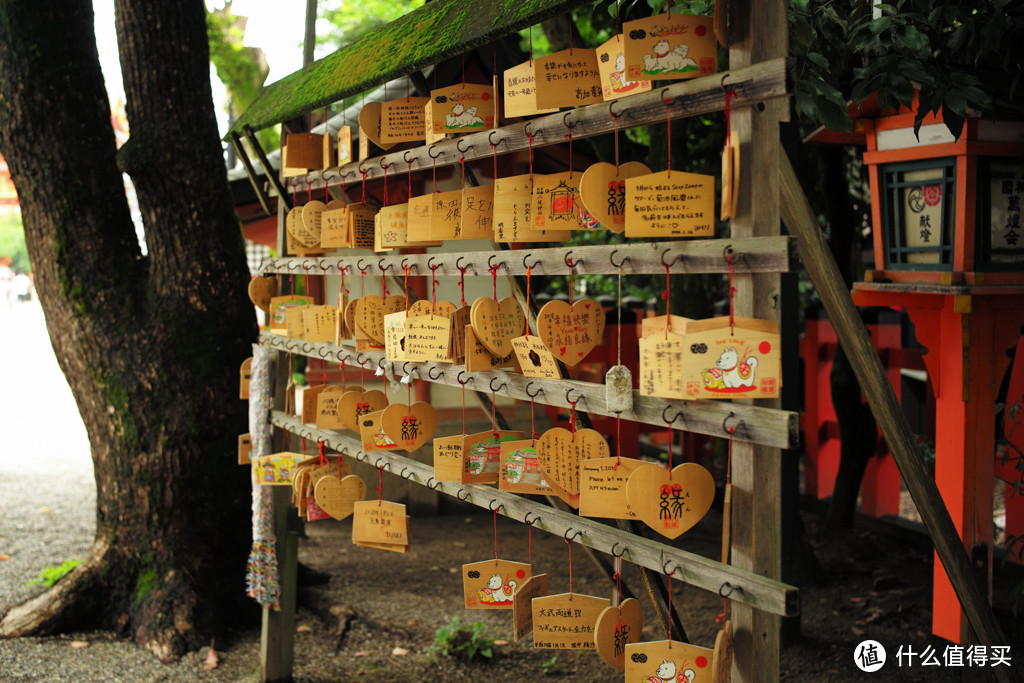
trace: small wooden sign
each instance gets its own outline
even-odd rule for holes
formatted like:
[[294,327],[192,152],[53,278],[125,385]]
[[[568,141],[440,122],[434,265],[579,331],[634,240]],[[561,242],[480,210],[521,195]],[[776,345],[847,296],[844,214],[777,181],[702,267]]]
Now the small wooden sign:
[[[495,181],[494,210],[494,240],[500,243],[525,242],[559,242],[568,240],[572,233],[567,229],[536,229],[533,221],[534,185],[529,174],[499,178]],[[535,174],[533,179],[539,179],[540,175]]]
[[626,180],[626,210],[625,233],[627,237],[691,237],[714,236],[714,176],[677,171],[665,171]]
[[463,457],[462,483],[491,484],[498,483],[499,475],[501,444],[508,442],[523,440],[524,434],[517,431],[489,430],[484,432],[468,435],[464,438]]
[[430,102],[430,98],[424,97],[408,97],[384,102],[381,107],[381,141],[387,144],[392,144],[402,142],[421,141],[425,140],[425,105]]
[[685,376],[683,364],[686,339],[683,335],[663,331],[654,333],[639,339],[639,391],[640,395],[680,399],[685,398]]
[[288,309],[285,313],[285,336],[291,339],[303,339],[305,330],[304,321],[304,316],[305,310],[309,308],[309,304],[305,306],[298,306]]
[[451,315],[457,308],[452,302],[444,301],[438,301],[434,302],[424,299],[411,303],[409,309],[409,317],[431,316],[430,315],[442,316],[450,319]]
[[390,360],[397,361],[403,361],[407,360],[405,351],[407,335],[406,325],[407,315],[404,310],[384,315],[384,335],[385,357]]
[[347,426],[340,420],[338,409],[339,403],[345,392],[341,386],[331,385],[319,393],[316,399],[317,403],[315,425],[317,429],[341,429]]
[[303,311],[304,339],[309,342],[334,342],[337,336],[338,310],[337,306],[328,306],[308,306]]
[[605,327],[605,316],[602,307],[591,298],[578,299],[571,307],[567,302],[556,300],[550,301],[542,307],[537,316],[537,333],[555,358],[570,366],[574,366],[580,362],[602,341]]
[[533,191],[533,227],[538,230],[568,231],[579,228],[579,208],[577,204],[580,179],[584,176],[578,172],[565,172],[561,173],[534,176]]
[[435,133],[433,115],[434,105],[433,101],[426,103],[424,110],[425,130],[425,137],[424,144],[429,145],[435,143],[446,138],[444,131]]
[[617,170],[614,164],[602,162],[591,165],[582,175],[579,187],[579,200],[589,215],[604,228],[621,234],[625,228],[626,180],[651,174],[651,170],[641,162],[629,161],[619,165]]
[[384,331],[384,316],[393,313],[405,310],[405,297],[394,295],[390,296],[385,299],[375,295],[367,295],[357,300],[355,312],[357,328],[365,333],[367,337],[379,344],[384,344],[385,340]]
[[579,506],[581,463],[592,458],[606,458],[610,456],[608,445],[600,433],[592,429],[584,429],[574,432],[558,427],[546,431],[537,441],[536,449],[545,479],[554,491],[567,503],[575,508]]
[[319,395],[326,390],[328,385],[323,384],[315,386],[306,386],[302,393],[302,398],[301,419],[304,424],[315,424],[317,417],[317,408]]
[[532,600],[534,647],[539,649],[588,650],[595,650],[594,630],[597,620],[604,609],[610,606],[610,601],[606,598],[570,593],[537,597]]
[[250,357],[244,361],[240,367],[240,375],[239,398],[241,400],[249,400],[249,390],[251,379],[251,371],[253,359],[254,358]]
[[415,242],[430,240],[431,228],[431,213],[435,195],[429,194],[410,197],[408,204],[408,220],[407,235],[409,240]]
[[285,485],[290,486],[292,482],[292,475],[296,464],[306,459],[304,455],[292,452],[281,452],[270,455],[258,457],[250,460],[255,480],[260,484],[265,486],[274,485]]
[[707,648],[675,641],[632,642],[625,646],[625,680],[630,681],[680,682],[693,683],[719,683],[712,678],[714,652]]
[[620,605],[607,607],[599,616],[594,629],[596,649],[603,661],[616,670],[623,671],[625,667],[626,653],[626,645],[640,641],[643,625],[643,610],[640,602],[633,598],[626,598]]
[[396,450],[402,447],[384,431],[383,422],[384,409],[362,416],[358,421],[363,450],[368,452],[384,450]]
[[319,508],[332,517],[339,520],[344,519],[353,513],[355,504],[366,499],[366,484],[361,478],[355,475],[349,475],[339,479],[337,476],[323,476],[316,482],[314,490],[314,498]]
[[470,316],[473,329],[479,341],[493,355],[503,358],[512,354],[511,340],[522,333],[525,328],[525,316],[519,303],[514,297],[507,297],[497,301],[488,297],[478,297],[472,306]]
[[630,458],[609,457],[584,460],[581,464],[579,516],[618,519],[638,519],[628,502],[626,491],[626,485],[632,472],[642,465],[641,461]]
[[687,324],[686,344],[683,349],[683,371],[687,398],[772,398],[778,396],[781,386],[780,340],[778,322],[736,316],[732,329],[728,316],[692,321]]
[[[356,306],[357,300],[352,299],[344,301],[344,324],[345,338],[350,338],[355,335],[356,327],[355,320]],[[339,338],[339,345],[341,341],[341,338]]]
[[352,536],[353,542],[359,544],[372,544],[371,547],[388,546],[405,546],[407,551],[409,543],[408,521],[405,505],[388,501],[372,500],[363,500],[354,502]]
[[511,340],[512,347],[524,376],[533,378],[546,379],[561,379],[560,370],[554,357],[538,336],[521,336]]
[[309,246],[320,246],[321,232],[321,220],[323,212],[326,210],[326,205],[322,202],[318,200],[310,200],[305,203],[302,208],[302,222],[307,232],[315,238],[314,244]]
[[375,251],[390,251],[394,249],[408,246],[408,204],[397,204],[382,207],[376,216],[375,231]]
[[500,444],[499,489],[513,493],[532,494],[547,494],[551,492],[551,488],[544,479],[533,439],[506,441]]
[[337,166],[343,166],[353,161],[352,148],[352,126],[344,125],[339,128],[337,135]]
[[337,411],[339,420],[342,424],[342,428],[360,432],[359,423],[361,418],[368,414],[384,410],[386,406],[386,400],[383,392],[377,390],[363,391],[359,389],[344,391],[338,402]]
[[707,469],[697,463],[684,463],[671,470],[655,464],[644,464],[637,468],[630,476],[626,486],[626,495],[630,506],[640,520],[659,533],[671,539],[676,538],[699,522],[709,510],[715,495],[714,478]]
[[466,340],[467,338],[466,331],[467,326],[471,331],[470,318],[471,306],[462,306],[451,312],[452,348],[452,362],[461,364],[466,362]]
[[431,195],[433,204],[430,213],[430,239],[434,241],[440,241],[457,238],[460,230],[461,218],[462,190],[455,190],[446,192],[441,192]]
[[314,169],[320,169],[324,165],[322,156],[323,148],[322,135],[312,133],[291,133],[286,136],[286,144],[288,148],[287,166],[291,168]]
[[375,209],[361,204],[349,204],[348,219],[349,243],[351,247],[362,249],[374,249],[374,230],[376,213]]
[[494,206],[494,185],[483,185],[475,187],[466,187],[462,192],[460,215],[460,227],[456,234],[457,239],[492,239],[494,234],[493,218]]
[[[447,315],[440,313],[436,315],[417,315],[406,320],[406,345],[405,358],[410,361],[419,362],[449,362],[451,358],[451,319],[449,311]],[[429,308],[430,302],[424,300],[416,303],[425,304]],[[451,306],[448,302],[438,302]]]
[[631,411],[633,407],[633,382],[632,373],[629,368],[623,365],[615,365],[610,368],[605,376],[605,398],[607,411],[614,413],[619,413]]
[[462,134],[494,127],[494,101],[491,85],[464,83],[431,91],[431,111],[432,129],[435,134],[451,133]]
[[358,118],[360,130],[360,135],[365,137],[383,150],[390,149],[394,143],[386,143],[381,139],[382,113],[382,103],[378,102],[366,102],[360,111]]
[[464,592],[465,609],[487,609],[512,610],[515,591],[530,577],[531,569],[529,564],[498,559],[462,565]]
[[515,355],[512,351],[506,356],[500,358],[491,353],[479,340],[472,325],[466,324],[464,328],[464,346],[466,370],[472,372],[485,371],[504,368],[515,367]]
[[238,455],[238,465],[249,465],[252,448],[251,434],[243,434],[238,436],[238,447],[237,451]]
[[663,334],[666,332],[685,335],[688,326],[692,319],[676,315],[664,316],[666,315],[661,315],[641,319],[641,338],[657,334]]
[[348,207],[329,209],[321,214],[321,246],[325,248],[342,248],[349,247],[348,214]]
[[[297,206],[288,211],[285,221],[286,231],[300,246],[309,249],[319,246],[319,234],[314,234],[308,230],[303,219],[303,208]],[[297,247],[294,251],[300,251]]]
[[628,95],[648,92],[652,88],[650,80],[636,80],[629,78],[626,72],[625,47],[626,42],[622,34],[618,34],[597,48],[597,61],[601,80],[603,97],[604,101],[611,101]]
[[694,78],[698,76],[717,73],[717,45],[713,30],[713,18],[686,14],[660,13],[653,16],[624,23],[626,75],[632,80],[649,79],[653,80]]
[[518,641],[533,630],[533,619],[532,600],[548,594],[548,578],[547,574],[529,576],[513,595],[513,640]]
[[504,115],[505,119],[551,113],[558,111],[558,107],[551,107],[542,109],[537,106],[534,61],[530,60],[503,72],[504,96]]
[[713,661],[714,661],[712,683],[725,683],[730,680],[733,656],[734,629],[731,620],[727,620],[716,637]]
[[411,453],[432,438],[437,426],[438,418],[435,410],[431,404],[426,402],[415,402],[411,405],[397,404],[392,404],[383,411],[382,422],[385,434],[401,448]]
[[740,177],[740,145],[738,132],[731,131],[722,153],[722,169],[720,218],[723,222],[735,215]]
[[439,482],[462,482],[464,445],[466,435],[460,434],[455,436],[440,437],[433,439],[434,467],[434,479]]
[[274,276],[256,276],[251,279],[248,288],[249,297],[253,304],[268,313],[272,299],[277,295],[277,278]]
[[555,108],[587,105],[602,102],[602,86],[596,51],[592,49],[571,48],[555,53],[534,59],[536,99],[537,106],[544,108]]

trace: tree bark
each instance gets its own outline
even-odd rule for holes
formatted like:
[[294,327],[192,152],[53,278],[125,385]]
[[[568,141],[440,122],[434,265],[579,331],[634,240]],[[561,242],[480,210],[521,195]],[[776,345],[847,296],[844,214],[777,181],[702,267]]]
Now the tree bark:
[[[51,590],[11,610],[0,622],[0,637],[91,627],[114,628],[166,661],[202,644],[222,621],[243,612],[245,558],[249,535],[247,478],[234,463],[237,435],[246,431],[244,404],[236,399],[237,370],[256,334],[253,309],[245,294],[248,277],[239,225],[231,203],[212,103],[204,3],[116,1],[116,20],[131,139],[117,151],[95,43],[91,3],[87,0],[52,3],[0,0],[0,146],[18,191],[37,288],[56,355],[72,389],[90,437],[97,489],[97,530],[92,556]],[[140,248],[127,203],[122,170],[132,177],[144,226],[146,253]]]

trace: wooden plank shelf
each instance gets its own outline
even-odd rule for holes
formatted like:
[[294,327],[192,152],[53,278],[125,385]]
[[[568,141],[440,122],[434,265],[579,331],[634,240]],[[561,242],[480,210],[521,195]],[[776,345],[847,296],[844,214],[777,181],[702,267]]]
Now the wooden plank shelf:
[[[798,414],[789,411],[713,400],[671,400],[639,395],[635,390],[633,410],[620,414],[623,419],[664,427],[672,426],[678,429],[718,437],[729,438],[728,428],[735,427],[734,440],[781,448],[796,448],[798,444]],[[426,362],[396,363],[395,375],[413,374],[413,378],[460,387],[460,374],[468,388],[477,391],[491,391],[511,398],[568,408],[572,399],[579,409],[588,413],[613,417],[617,414],[607,410],[604,385],[565,379],[555,380],[532,379],[515,372],[500,370],[469,372],[461,365]],[[261,344],[274,349],[373,370],[385,361],[383,352],[357,352],[351,348],[330,343],[317,343],[294,340],[272,333],[262,332],[259,339]]]
[[324,442],[327,447],[347,457],[385,469],[406,479],[479,507],[494,510],[509,518],[531,523],[534,527],[609,554],[621,554],[625,560],[658,572],[674,571],[671,577],[712,592],[733,588],[730,599],[780,616],[794,616],[798,610],[798,589],[790,586],[657,541],[637,536],[623,537],[621,530],[538,502],[482,485],[433,481],[433,467],[392,451],[364,452],[359,440],[336,431],[318,429],[280,411],[273,411],[270,423],[302,437]]
[[730,106],[739,108],[790,96],[794,88],[786,59],[778,58],[721,73],[672,84],[608,103],[599,103],[510,124],[494,129],[443,140],[435,144],[383,155],[294,178],[288,187],[319,189],[328,184],[353,183],[368,180],[404,174],[411,170],[422,171],[441,166],[524,150],[533,147],[565,143],[570,129],[574,139],[613,133],[618,125],[619,129],[665,122],[668,108],[673,118],[690,117],[724,110],[726,91],[736,91]]

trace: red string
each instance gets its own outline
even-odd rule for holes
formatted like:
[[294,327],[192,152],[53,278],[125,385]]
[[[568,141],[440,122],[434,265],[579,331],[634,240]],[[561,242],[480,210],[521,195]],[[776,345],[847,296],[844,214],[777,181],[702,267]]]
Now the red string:
[[726,131],[725,142],[723,147],[727,146],[730,138],[731,130],[731,110],[730,101],[737,98],[738,94],[736,90],[730,90],[725,93],[725,102],[724,107],[725,115]]
[[408,316],[409,306],[409,282],[410,266],[407,264],[403,266],[404,272],[404,279],[405,301],[405,308],[406,316]]
[[386,207],[388,206],[389,198],[389,194],[387,184],[388,178],[387,169],[391,166],[388,164],[383,166],[384,173],[383,176],[384,187],[383,206]]
[[495,299],[496,303],[498,299],[496,290],[497,274],[500,265],[495,265],[488,268],[492,276],[493,294],[494,301]]
[[616,588],[616,600],[615,602],[616,606],[620,606],[622,601],[621,578],[621,556],[614,558],[614,570],[613,579],[615,580]]
[[617,470],[621,462],[621,413],[617,413],[616,418],[616,458],[615,469]]
[[497,520],[498,514],[496,508],[493,512],[494,541],[494,556],[496,563],[498,560],[498,543]]
[[669,434],[668,447],[668,464],[670,479],[671,480],[673,465],[673,453],[674,431],[670,423],[668,430]]
[[569,47],[570,57],[573,53],[573,23],[572,14],[570,13],[568,14],[569,26]]
[[312,199],[312,183],[307,181],[307,203],[308,203],[313,200]]
[[565,137],[568,140],[569,148],[568,164],[569,168],[569,178],[571,181],[573,176],[572,149],[572,144],[573,138],[572,134],[572,130],[570,127],[569,132]]
[[432,193],[438,193],[437,187],[436,178],[436,157],[432,157],[432,184],[433,186]]
[[572,553],[572,549],[573,543],[566,537],[565,542],[567,543],[569,551],[569,561],[568,565],[569,573],[569,593],[571,597],[573,593],[573,588]]
[[362,203],[364,206],[367,204],[366,179],[368,174],[368,170],[360,169],[360,172],[362,176]]
[[436,278],[436,271],[440,264],[431,266],[432,274],[431,299],[432,303],[431,308],[432,314],[436,312],[436,288],[439,282]]
[[665,100],[667,121],[667,178],[671,177],[671,100]]
[[729,291],[729,316],[730,334],[734,334],[734,305],[736,289],[734,285],[734,274],[735,259],[733,254],[729,254],[726,258],[728,265]]
[[408,188],[408,195],[410,199],[412,196],[412,185],[411,168],[412,162],[407,160],[407,166]]
[[531,396],[530,406],[531,428],[531,439],[535,441],[538,436],[538,434],[535,429],[535,397]]
[[459,161],[461,169],[461,189],[464,190],[465,188],[465,158],[464,153],[461,153],[460,159]]
[[460,382],[461,386],[462,402],[462,434],[466,434],[466,415],[465,392],[465,384]]
[[532,546],[532,522],[528,526],[528,550],[529,556],[530,572],[531,576],[533,575]]
[[570,432],[574,435],[576,431],[576,401],[569,401],[571,410],[570,417]]
[[322,384],[326,385],[328,381],[328,377],[326,367],[326,361],[322,359],[321,362],[322,373],[321,374]]
[[668,573],[667,583],[668,593],[668,612],[667,616],[668,628],[668,635],[669,647],[671,650],[672,634],[673,611],[672,608],[672,574],[674,574],[674,570]]
[[613,121],[614,129],[614,149],[616,172],[616,178],[619,174],[619,136],[618,117],[608,112]]
[[321,466],[326,462],[325,452],[325,443],[321,439],[318,443],[318,453],[319,457],[318,462]]
[[343,469],[342,457],[339,452],[337,456],[338,464],[338,475],[339,481],[343,478],[344,474]]
[[[727,462],[726,491],[731,485],[731,468],[732,460],[733,438],[736,431],[735,425],[725,428],[729,435],[728,445]],[[723,597],[723,612],[716,617],[716,622],[723,623],[727,617],[729,597]],[[723,557],[723,562],[726,562],[727,557]]]
[[661,297],[666,300],[666,324],[665,331],[667,340],[667,335],[671,328],[671,306],[670,273],[670,267],[668,264],[664,264],[666,280],[666,287]]
[[302,437],[302,442],[301,440],[302,448],[302,453],[305,454],[306,452],[306,437]]
[[491,390],[492,398],[491,404],[492,430],[494,434],[495,439],[498,440],[499,438],[496,421],[496,395],[494,390]]
[[382,494],[383,486],[383,476],[384,466],[379,464],[378,469],[379,479],[379,483],[377,489],[378,494],[379,506],[382,502],[383,498]]
[[[527,132],[529,153],[528,152],[529,173],[529,177],[532,188],[533,180],[533,156],[532,147],[534,135],[532,131],[528,133]],[[532,32],[531,34],[531,40],[532,38]],[[532,62],[532,56],[531,59]]]
[[532,266],[527,266],[526,275],[527,281],[525,326],[525,336],[529,337],[530,327],[529,328],[530,305],[531,283]]
[[387,299],[389,292],[387,288],[385,273],[386,269],[379,264],[378,265],[381,272],[382,284],[382,299]]
[[464,295],[465,294],[464,279],[468,268],[460,267],[458,269],[460,273],[459,287],[460,289],[460,305],[463,307],[467,306],[467,302]]
[[325,198],[324,203],[327,204],[330,202],[329,187],[329,182],[325,177],[325,188],[324,186],[325,194]]
[[498,176],[497,169],[497,148],[494,144],[489,144],[490,149],[492,150],[493,162],[493,178],[496,180]]

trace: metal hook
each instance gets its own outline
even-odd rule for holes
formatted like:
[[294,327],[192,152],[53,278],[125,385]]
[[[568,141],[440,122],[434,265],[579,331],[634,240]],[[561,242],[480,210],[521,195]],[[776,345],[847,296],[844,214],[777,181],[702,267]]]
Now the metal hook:
[[572,113],[571,109],[570,111],[567,111],[563,117],[563,125],[571,131],[578,125],[579,125],[579,121],[574,122],[571,126],[568,122],[568,118]]
[[609,104],[609,116],[614,119],[619,119],[623,114],[616,114],[613,109],[614,106],[617,102],[617,100],[612,100]]
[[304,354],[308,354],[312,352],[313,347],[311,343],[307,342],[303,342],[302,345],[302,351]]
[[502,143],[507,139],[505,137],[501,138],[497,143],[492,140],[493,135],[499,131],[493,129],[488,136],[488,141],[491,147],[495,148]]
[[[375,466],[379,469],[386,469],[390,472],[390,462],[383,458],[378,458],[375,462]],[[384,465],[380,464],[383,459]]]
[[524,134],[529,138],[533,138],[534,134],[532,130],[532,121],[527,121],[524,127]]
[[443,152],[438,152],[438,154],[437,155],[433,154],[432,153],[436,145],[431,145],[428,149],[428,154],[431,158],[436,160]]
[[407,472],[409,468],[405,467],[400,473],[401,478],[406,479],[411,479],[415,472],[409,472],[411,473],[407,476],[406,477],[406,472]]
[[379,161],[379,165],[386,173],[387,169],[393,164],[385,164],[385,158],[381,157]]
[[529,388],[534,382],[530,381],[525,388],[525,393],[532,399],[536,398],[536,396],[545,391],[543,387],[540,387],[536,392],[532,394],[529,392]]
[[723,249],[723,257],[728,264],[734,264],[737,258],[737,254],[735,253],[731,244],[727,244]]
[[666,263],[664,256],[671,251],[667,249],[662,252],[661,257],[661,262],[664,267],[670,267],[682,259],[682,254],[677,254],[675,258],[670,263]]
[[319,266],[322,271],[326,272],[329,266],[325,266],[323,262],[327,259],[317,259],[318,266]]
[[[524,516],[524,523],[531,526],[540,520],[541,518],[531,511],[527,511]],[[534,514],[534,519],[530,520],[529,518],[531,514]]]
[[727,73],[723,74],[721,79],[720,80],[720,88],[723,92],[727,92],[725,86],[725,82],[729,75],[728,71]]
[[410,160],[408,156],[410,154],[411,150],[406,150],[403,155],[403,158],[407,164],[411,165],[414,160],[415,162],[415,159]]
[[344,273],[347,269],[348,267],[344,265],[344,259],[339,259],[335,267],[340,271],[338,272]]
[[672,101],[672,99],[665,99],[665,98],[664,94],[670,89],[668,88],[663,88],[660,94],[660,97],[662,101],[665,105],[670,105]]
[[613,250],[609,256],[609,259],[613,267],[617,268],[621,268],[625,263],[625,262],[630,261],[630,257],[628,255],[623,257],[622,261],[620,261],[617,265],[614,261],[614,255],[619,250],[615,249],[617,250]]
[[381,272],[385,272],[393,267],[393,263],[389,263],[386,267],[383,264],[384,260],[382,257],[378,262],[378,267]]
[[523,261],[524,268],[532,269],[536,267],[542,263],[542,259],[537,259],[532,266],[526,263],[527,259],[533,254],[529,253],[523,257]]
[[578,537],[581,536],[583,532],[575,529],[575,532],[570,538],[569,533],[574,531],[570,526],[563,535],[563,537],[566,542],[570,542],[574,540]]
[[364,169],[363,167],[363,163],[361,162],[358,166],[357,168],[360,174],[365,178],[368,174],[369,173],[368,169]]
[[621,558],[628,551],[628,547],[624,547],[622,551],[617,554],[615,553],[615,549],[621,542],[616,542],[612,547],[610,551],[611,555],[616,558]]
[[458,151],[463,155],[470,149],[472,149],[473,145],[469,145],[466,150],[462,149],[461,143],[466,140],[464,138],[459,138],[456,146]]
[[323,347],[317,349],[318,356],[322,359],[326,359],[330,354],[330,350]]
[[[400,263],[400,267],[401,267],[403,271],[405,270],[407,261],[409,260],[409,257],[404,257]],[[418,263],[414,263],[409,266],[409,270],[414,270],[418,273]]]
[[491,254],[488,259],[488,266],[489,270],[494,270],[499,268],[505,265],[505,262],[502,262],[496,265],[492,263],[492,259],[496,258],[496,254]]
[[668,567],[671,562],[671,560],[667,560],[663,565],[663,571],[666,575],[671,576],[675,574],[676,570],[674,569],[671,571],[668,570]]
[[679,418],[683,416],[683,410],[681,409],[673,416],[672,420],[668,420],[666,414],[668,410],[671,406],[666,406],[662,412],[662,417],[663,421],[670,425],[674,424]]
[[363,364],[364,366],[365,361],[363,358],[364,354],[360,353],[361,354],[357,354],[356,359],[357,363],[362,366]]
[[[581,401],[586,402],[586,394],[580,390],[570,386],[566,393],[566,401],[571,404],[573,403],[577,403]],[[580,391],[581,396],[575,401],[572,401],[569,397],[573,390]]]
[[462,375],[468,371],[462,370],[457,376],[457,381],[460,385],[464,385],[470,382],[475,380],[475,376],[471,375],[468,377],[470,378],[465,381],[462,380]]
[[499,391],[506,386],[507,386],[507,382],[503,382],[496,390],[493,386],[493,382],[499,377],[492,377],[489,381],[489,387],[492,392],[495,393]]
[[488,505],[489,509],[493,512],[496,512],[505,506],[503,503],[499,503],[496,509],[493,504],[498,500],[493,498]]
[[306,271],[308,273],[312,266],[310,263],[310,259],[303,259],[301,266],[305,272]]
[[734,592],[738,591],[743,593],[743,589],[739,586],[733,586],[730,582],[726,581],[720,587],[718,593],[720,597],[727,598]]
[[[405,361],[404,363],[403,361],[402,371],[402,375],[406,375],[410,374],[408,369],[407,366],[413,361]],[[419,369],[414,367],[414,371]]]
[[457,498],[462,501],[467,501],[470,497],[470,492],[466,492],[466,497],[464,498],[463,499],[462,494],[465,490],[464,488],[460,488],[456,495]]
[[[433,381],[437,381],[440,378],[444,376],[444,371],[439,369],[435,366],[428,368],[428,378]],[[434,370],[439,370],[438,376],[436,377],[432,374]]]
[[729,413],[723,420],[722,426],[724,431],[731,436],[735,434],[738,430],[744,423],[742,419],[738,420],[735,426],[731,427],[728,426],[727,423],[729,419],[735,417],[735,413],[731,411]]
[[585,259],[580,259],[573,262],[570,258],[573,250],[569,250],[566,254],[563,260],[564,260],[565,265],[571,269],[574,269],[578,266],[584,263]]
[[367,271],[367,267],[362,265],[364,259],[360,258],[357,262],[357,267],[362,274],[365,274]]
[[439,264],[436,266],[433,265],[433,262],[436,257],[431,255],[428,259],[427,266],[433,271],[443,266],[443,264]]
[[[461,271],[465,270],[459,265],[461,261],[464,257],[460,255],[457,259],[456,264],[456,268]],[[468,267],[465,269],[468,270]]]
[[[439,486],[440,482],[435,481],[434,477],[430,477],[425,483],[426,486],[432,490],[436,490]],[[433,482],[433,485],[430,483]]]

